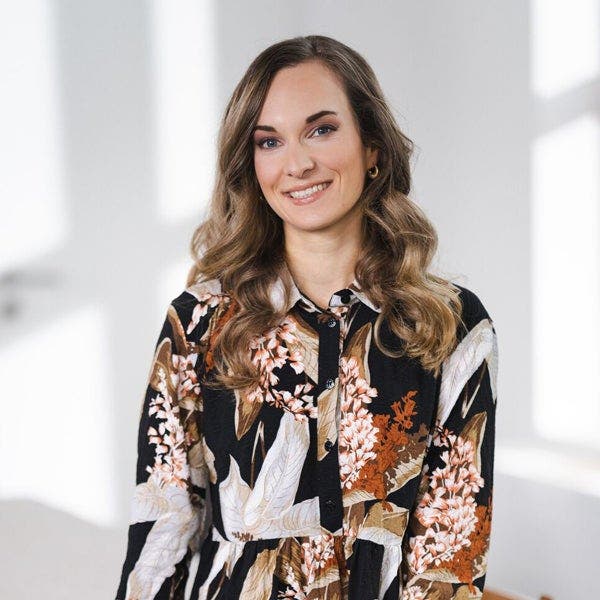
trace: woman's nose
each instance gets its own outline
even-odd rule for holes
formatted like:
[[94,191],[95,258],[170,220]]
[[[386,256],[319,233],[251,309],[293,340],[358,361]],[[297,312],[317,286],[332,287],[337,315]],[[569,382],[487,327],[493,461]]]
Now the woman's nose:
[[314,168],[315,162],[305,147],[301,143],[289,144],[286,159],[286,173],[291,176],[300,178],[306,171]]

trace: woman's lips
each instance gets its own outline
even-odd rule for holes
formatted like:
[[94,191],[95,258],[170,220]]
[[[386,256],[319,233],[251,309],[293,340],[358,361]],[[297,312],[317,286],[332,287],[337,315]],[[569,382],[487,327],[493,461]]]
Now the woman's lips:
[[295,205],[303,205],[308,204],[317,200],[328,190],[331,185],[331,182],[327,182],[325,189],[319,190],[307,197],[300,198],[296,198],[292,197],[288,192],[286,195]]

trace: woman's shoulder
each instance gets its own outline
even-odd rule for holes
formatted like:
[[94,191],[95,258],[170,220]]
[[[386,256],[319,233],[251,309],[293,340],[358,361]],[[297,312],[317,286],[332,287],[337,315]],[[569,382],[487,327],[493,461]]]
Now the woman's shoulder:
[[223,291],[221,281],[216,278],[196,282],[186,287],[182,294],[190,296],[200,302],[204,302],[211,298],[219,298],[228,296]]
[[482,321],[487,320],[492,324],[493,320],[480,296],[471,289],[463,285],[452,282],[452,285],[458,289],[460,298],[462,305],[462,313],[461,317],[467,330],[471,330]]
[[176,308],[184,308],[198,304],[211,305],[215,305],[225,300],[230,299],[228,295],[222,291],[221,281],[218,279],[211,279],[193,283],[181,288],[178,294],[171,300],[171,304]]
[[[216,279],[207,280],[196,282],[183,288],[178,295],[173,298],[170,303],[171,309],[176,311],[179,320],[185,328],[187,334],[191,334],[192,332],[206,329],[208,321],[216,312],[216,308],[228,304],[230,299],[229,295],[223,292],[220,280]],[[197,327],[204,322],[205,326]]]

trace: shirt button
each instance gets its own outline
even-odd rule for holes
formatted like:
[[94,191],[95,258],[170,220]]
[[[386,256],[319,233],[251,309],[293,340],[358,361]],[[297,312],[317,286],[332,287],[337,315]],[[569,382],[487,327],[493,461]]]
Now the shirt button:
[[327,325],[331,328],[335,327],[337,322],[337,320],[336,319],[332,317],[327,321]]
[[331,378],[330,378],[326,380],[325,384],[326,388],[330,389],[334,387],[335,383],[335,380]]
[[332,500],[330,499],[325,502],[326,509],[327,508],[328,513],[333,513],[335,510],[335,502]]
[[324,444],[324,446],[325,450],[329,451],[331,450],[333,446],[333,442],[330,440],[326,440]]

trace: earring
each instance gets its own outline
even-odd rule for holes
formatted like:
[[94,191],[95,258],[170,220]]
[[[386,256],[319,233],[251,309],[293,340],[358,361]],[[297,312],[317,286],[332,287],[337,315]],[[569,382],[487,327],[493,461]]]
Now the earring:
[[370,178],[373,179],[377,177],[379,173],[379,170],[377,165],[374,165],[374,166],[367,170],[367,172]]

